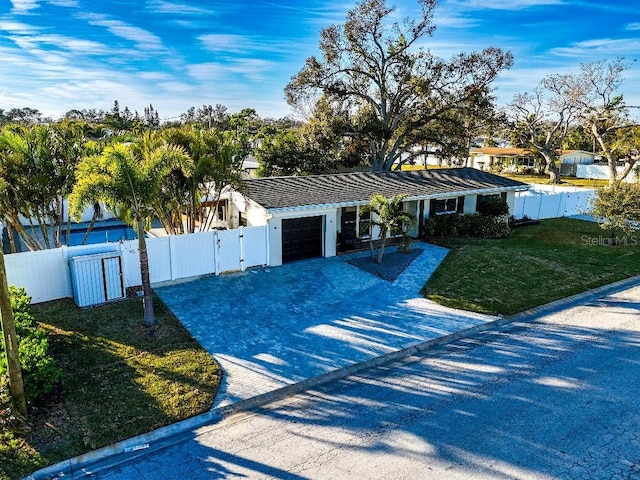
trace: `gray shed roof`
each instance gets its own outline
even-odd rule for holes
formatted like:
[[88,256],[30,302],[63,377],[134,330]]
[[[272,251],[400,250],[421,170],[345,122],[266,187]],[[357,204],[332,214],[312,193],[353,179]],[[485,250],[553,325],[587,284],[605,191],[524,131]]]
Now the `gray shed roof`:
[[279,177],[273,177],[245,180],[246,195],[251,199],[267,209],[287,208],[317,205],[367,202],[373,194],[379,193],[389,198],[398,194],[406,194],[410,197],[428,197],[450,193],[454,194],[483,190],[511,190],[529,187],[524,183],[472,168],[449,168],[419,171],[389,172],[364,172],[322,175]]

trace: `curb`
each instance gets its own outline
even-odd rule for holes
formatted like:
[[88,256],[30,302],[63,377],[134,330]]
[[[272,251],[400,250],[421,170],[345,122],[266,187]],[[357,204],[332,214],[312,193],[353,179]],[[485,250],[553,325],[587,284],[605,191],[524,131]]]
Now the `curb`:
[[628,288],[640,285],[640,274],[611,284],[602,286],[489,322],[484,323],[363,361],[329,372],[226,406],[217,408],[205,413],[114,444],[58,463],[39,470],[26,477],[25,480],[45,480],[65,477],[74,478],[82,478],[173,445],[193,436],[193,430],[216,423],[233,414],[252,410],[328,383],[343,379],[369,369],[398,361],[414,355],[423,353],[435,347],[452,343],[458,340],[472,337],[517,321],[532,321],[544,315],[567,309]]

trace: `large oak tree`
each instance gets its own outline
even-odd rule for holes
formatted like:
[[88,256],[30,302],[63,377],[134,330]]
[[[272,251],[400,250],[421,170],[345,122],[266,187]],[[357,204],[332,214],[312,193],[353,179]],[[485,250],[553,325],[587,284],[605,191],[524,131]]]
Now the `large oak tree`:
[[348,110],[351,117],[356,119],[350,131],[345,131],[345,136],[358,137],[366,151],[374,171],[390,170],[395,162],[407,162],[416,156],[424,154],[427,146],[431,149],[459,151],[459,144],[464,144],[465,139],[451,138],[450,132],[461,130],[458,124],[464,120],[461,114],[475,99],[488,97],[494,80],[500,71],[511,66],[513,60],[511,54],[495,47],[489,47],[481,52],[461,53],[450,60],[439,59],[421,45],[434,31],[433,16],[437,0],[418,0],[421,14],[417,19],[406,19],[401,24],[391,21],[394,9],[388,6],[385,0],[360,0],[354,8],[348,12],[346,24],[339,26],[330,26],[322,30],[320,43],[321,57],[309,57],[302,70],[295,75],[285,89],[288,102],[296,107],[312,104],[321,96]]
[[567,74],[562,75],[554,74],[544,78],[533,92],[515,94],[513,100],[507,107],[507,115],[511,121],[513,129],[512,134],[513,143],[527,148],[543,157],[545,164],[545,170],[549,175],[551,183],[560,183],[560,172],[556,162],[556,151],[561,148],[572,126],[577,119],[579,111],[578,100],[583,94],[583,86],[577,77]]
[[[624,73],[632,65],[625,62],[623,58],[619,58],[613,61],[599,61],[582,64],[578,75],[583,86],[583,94],[578,100],[578,105],[580,109],[580,121],[592,134],[603,156],[607,161],[609,169],[609,178],[612,185],[625,179],[633,169],[640,156],[637,151],[639,146],[637,130],[640,125],[630,117],[630,107],[625,102],[623,96],[619,91],[624,79]],[[621,159],[623,163],[622,169],[618,171],[618,163]]]

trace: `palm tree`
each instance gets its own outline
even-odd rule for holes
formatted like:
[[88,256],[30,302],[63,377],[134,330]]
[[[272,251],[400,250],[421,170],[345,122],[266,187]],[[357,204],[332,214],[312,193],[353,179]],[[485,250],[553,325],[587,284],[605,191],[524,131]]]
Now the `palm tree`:
[[117,143],[107,147],[100,155],[86,157],[80,162],[76,175],[76,183],[69,199],[71,215],[78,220],[86,207],[93,205],[95,201],[100,201],[109,209],[117,213],[137,230],[143,293],[144,325],[155,325],[149,274],[149,266],[145,236],[145,226],[152,220],[154,213],[153,205],[161,190],[163,182],[172,170],[179,169],[187,170],[183,167],[190,160],[181,148],[162,142],[158,136],[149,132],[137,143]]
[[[96,221],[102,219],[104,215],[102,209],[100,202],[94,202],[92,218],[83,238],[81,245],[86,245],[92,231],[95,225]],[[69,239],[69,234],[66,238]]]
[[[189,178],[183,178],[178,171],[173,173],[163,192],[163,197],[158,199],[157,210],[166,230],[171,233],[194,233],[198,224],[200,231],[206,231],[211,227],[215,218],[220,200],[220,195],[227,186],[233,186],[237,189],[241,189],[242,181],[242,165],[246,153],[235,139],[218,131],[185,127],[165,130],[162,135],[170,143],[181,146],[189,155],[191,159],[190,166],[191,170]],[[186,226],[182,217],[183,210],[186,214]]]
[[[70,122],[64,122],[59,124],[26,126],[9,125],[0,132],[0,200],[3,216],[10,226],[15,229],[30,250],[60,247],[65,215],[63,199],[67,197],[73,185],[76,165],[84,154],[84,134],[80,125]],[[30,226],[25,229],[20,222],[20,214],[29,220]],[[71,224],[67,221],[67,234]]]
[[370,218],[364,220],[363,227],[372,233],[373,227],[378,227],[379,231],[379,240],[376,261],[378,264],[382,262],[387,233],[392,236],[403,235],[403,249],[408,249],[410,241],[409,231],[416,225],[416,217],[410,212],[403,211],[402,203],[407,194],[400,194],[388,199],[381,194],[375,194],[371,196],[370,202],[361,208],[361,214],[370,212]]

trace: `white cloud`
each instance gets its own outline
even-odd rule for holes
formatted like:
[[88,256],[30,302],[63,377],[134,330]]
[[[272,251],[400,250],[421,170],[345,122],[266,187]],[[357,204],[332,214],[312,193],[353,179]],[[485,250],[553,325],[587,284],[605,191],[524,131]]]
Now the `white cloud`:
[[198,37],[198,40],[203,43],[204,47],[208,50],[214,52],[245,53],[250,50],[249,44],[254,42],[248,41],[248,38],[240,35],[230,34],[207,34]]
[[112,50],[106,45],[95,41],[55,34],[48,34],[46,35],[40,35],[29,37],[22,37],[23,41],[23,45],[33,45],[37,44],[42,45],[52,46],[58,49],[78,53],[84,55],[95,55],[108,53]]
[[292,15],[300,18],[304,21],[316,26],[323,28],[333,24],[343,24],[346,20],[347,12],[355,6],[352,2],[331,2],[320,7],[312,8],[307,6],[302,2],[296,6],[288,4],[278,4],[273,7],[284,11],[289,10],[293,10]]
[[253,52],[267,52],[281,54],[289,52],[301,45],[301,41],[288,41],[286,38],[280,37],[276,40],[253,36],[249,36],[233,34],[208,34],[197,37],[207,51],[213,52],[243,54],[249,54]]
[[[12,13],[17,14],[27,14],[32,11],[40,7],[41,0],[11,0],[10,1],[13,7],[12,9]],[[63,7],[78,7],[79,5],[78,0],[42,0],[52,5]]]
[[628,30],[640,30],[640,22],[633,22],[635,23],[630,23],[626,25],[625,29]]
[[161,0],[150,0],[147,5],[149,11],[174,15],[197,15],[210,14],[215,13],[211,10],[184,3],[180,3]]
[[436,10],[433,22],[437,27],[463,29],[477,26],[481,23],[478,19],[451,14],[448,12]]
[[27,13],[30,11],[39,7],[39,0],[10,0],[13,6],[13,12],[18,14]]
[[56,6],[63,7],[72,8],[76,8],[80,6],[78,0],[48,0],[48,4],[49,3]]
[[136,26],[131,25],[119,20],[110,19],[102,15],[92,14],[83,15],[91,25],[104,27],[112,34],[118,37],[135,43],[137,48],[144,51],[152,51],[165,50],[162,40],[151,32]]
[[182,82],[176,80],[174,81],[169,81],[156,83],[158,87],[173,95],[178,94],[183,94],[192,92],[194,89],[193,85]]
[[266,78],[264,74],[269,71],[278,68],[279,64],[261,59],[238,59],[225,67],[230,71],[239,74],[250,80],[257,82],[264,81]]
[[40,30],[36,27],[28,24],[15,21],[7,20],[0,20],[0,31],[3,31],[23,35],[34,34]]
[[223,80],[232,82],[235,77],[239,76],[246,80],[258,83],[265,81],[267,78],[266,73],[278,68],[280,64],[261,59],[239,58],[230,58],[223,62],[210,62],[188,65],[186,68],[189,75],[196,80],[208,83]]
[[482,10],[486,9],[499,10],[520,10],[533,7],[555,5],[562,5],[567,2],[564,0],[450,0],[449,4],[454,5],[459,8],[466,9]]
[[198,81],[207,83],[215,81],[221,78],[224,68],[221,64],[213,62],[206,62],[204,63],[192,64],[186,66],[186,70],[189,76],[190,76]]
[[578,42],[566,47],[560,47],[554,48],[549,51],[550,54],[563,57],[576,57],[613,56],[636,55],[640,48],[640,38],[626,38],[616,39],[607,38],[603,39],[596,39]]

